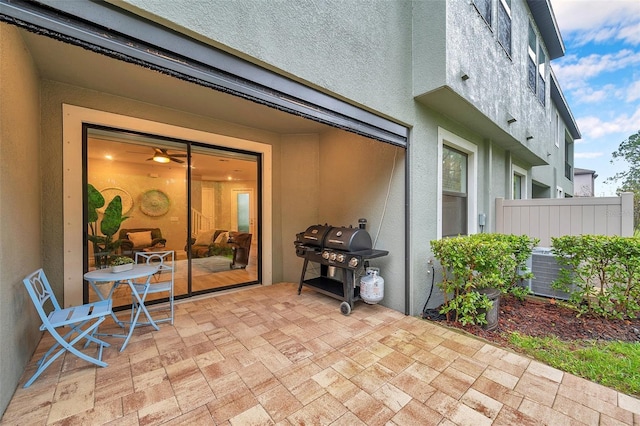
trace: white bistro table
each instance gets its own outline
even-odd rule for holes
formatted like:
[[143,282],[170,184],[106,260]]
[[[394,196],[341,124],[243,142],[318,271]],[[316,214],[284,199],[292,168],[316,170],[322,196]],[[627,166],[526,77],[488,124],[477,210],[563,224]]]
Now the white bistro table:
[[[135,264],[132,269],[116,273],[112,272],[111,268],[93,270],[84,274],[84,278],[91,286],[101,300],[111,299],[114,291],[121,282],[126,282],[129,286],[133,296],[137,300],[137,304],[132,304],[132,310],[131,321],[129,324],[129,333],[125,336],[121,335],[118,337],[126,337],[120,351],[123,351],[128,344],[141,312],[144,312],[148,320],[148,324],[153,326],[157,331],[159,329],[146,308],[144,303],[151,278],[158,270],[158,266],[146,264]],[[97,283],[108,283],[109,281],[113,284],[106,298],[96,286]],[[134,286],[134,280],[147,277],[146,279],[143,293],[139,293]],[[121,321],[112,312],[112,317],[117,324],[123,327],[125,322]]]

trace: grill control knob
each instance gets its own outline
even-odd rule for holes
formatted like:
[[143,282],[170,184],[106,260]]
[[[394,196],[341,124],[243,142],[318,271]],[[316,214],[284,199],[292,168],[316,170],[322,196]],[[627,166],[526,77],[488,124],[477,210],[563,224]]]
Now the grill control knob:
[[354,257],[352,257],[349,261],[348,265],[350,266],[348,267],[354,268],[358,265],[359,261],[358,258]]
[[329,258],[329,253],[328,251],[324,251],[322,254],[322,258],[326,260],[330,259]]
[[337,255],[336,260],[341,263],[343,263],[345,261],[346,257],[343,253]]
[[337,256],[338,255],[334,252],[332,252],[329,257],[329,258],[331,261],[335,261]]

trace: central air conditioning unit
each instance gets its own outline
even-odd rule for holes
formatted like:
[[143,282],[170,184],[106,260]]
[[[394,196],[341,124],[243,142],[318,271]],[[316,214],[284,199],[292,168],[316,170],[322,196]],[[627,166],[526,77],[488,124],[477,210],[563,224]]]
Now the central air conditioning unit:
[[527,287],[535,295],[564,300],[569,300],[570,294],[566,292],[557,290],[550,285],[559,278],[559,271],[564,267],[558,264],[550,248],[541,247],[537,247],[532,250],[532,256],[527,260],[526,265],[527,269],[533,273],[534,278],[523,281],[523,286]]

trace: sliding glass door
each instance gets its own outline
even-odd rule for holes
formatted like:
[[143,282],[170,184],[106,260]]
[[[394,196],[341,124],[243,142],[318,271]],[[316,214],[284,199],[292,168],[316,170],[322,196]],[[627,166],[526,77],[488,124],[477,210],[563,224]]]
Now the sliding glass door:
[[[86,152],[86,245],[85,270],[109,267],[110,262],[117,256],[135,257],[136,253],[169,250],[175,251],[175,297],[185,297],[210,291],[258,282],[258,237],[250,224],[257,221],[255,195],[259,189],[259,155],[235,152],[210,146],[202,146],[192,142],[163,138],[159,136],[136,134],[115,129],[85,127]],[[114,292],[114,306],[129,306],[132,301],[125,285]],[[84,293],[85,300],[96,300],[95,291],[87,286]]]

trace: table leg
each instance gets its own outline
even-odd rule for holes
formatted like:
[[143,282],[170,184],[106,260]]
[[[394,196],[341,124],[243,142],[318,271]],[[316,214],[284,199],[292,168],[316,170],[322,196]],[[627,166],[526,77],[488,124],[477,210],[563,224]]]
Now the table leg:
[[144,312],[148,320],[146,324],[152,325],[157,331],[159,328],[152,318],[145,305],[144,302],[146,298],[152,276],[153,274],[147,277],[144,287],[144,292],[141,294],[137,292],[133,280],[127,280],[133,296],[135,300],[132,304],[131,313],[132,317],[129,326],[130,327],[129,332],[120,350],[122,352],[127,345],[136,326],[141,312]]
[[[97,296],[101,301],[112,299],[113,293],[120,283],[119,281],[114,281],[108,294],[105,298],[102,293],[96,286],[96,282],[88,281],[90,285],[93,289]],[[124,328],[124,323],[118,319],[114,312],[112,310],[111,315],[115,323],[120,326]]]

